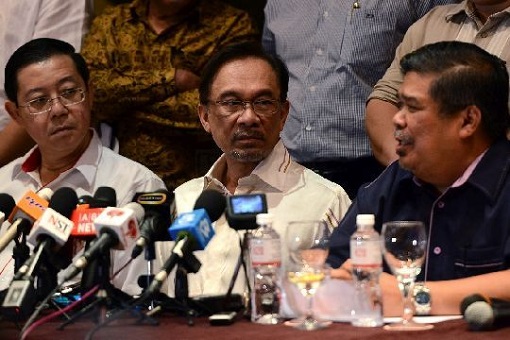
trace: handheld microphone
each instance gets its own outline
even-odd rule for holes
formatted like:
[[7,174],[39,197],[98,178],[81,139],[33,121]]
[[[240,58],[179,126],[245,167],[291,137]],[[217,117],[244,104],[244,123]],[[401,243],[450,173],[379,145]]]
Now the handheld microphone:
[[506,322],[507,325],[510,325],[510,301],[487,297],[481,294],[472,294],[463,299],[460,305],[460,310],[465,319],[468,323],[471,330],[479,331],[480,330],[488,330],[497,327],[502,326],[502,322]]
[[470,304],[465,310],[463,314],[465,319],[468,324],[470,329],[476,331],[481,331],[495,329],[501,327],[510,325],[510,301],[497,300],[492,303],[485,301],[476,301]]
[[190,241],[194,243],[192,250],[203,250],[210,240],[214,235],[214,229],[212,228],[211,221],[215,221],[219,219],[225,210],[226,204],[225,198],[222,194],[215,190],[204,190],[198,198],[195,204],[193,211],[181,214],[177,218],[168,230],[172,239],[176,240],[183,236],[188,236]]
[[5,217],[9,215],[12,211],[16,205],[16,204],[12,196],[8,194],[2,193],[0,195],[0,226],[5,221]]
[[190,272],[197,272],[200,268],[201,264],[190,252],[197,250],[203,250],[214,235],[214,231],[211,225],[211,221],[217,221],[223,213],[226,205],[225,197],[217,191],[213,190],[204,190],[195,202],[194,211],[181,214],[173,223],[168,230],[171,236],[176,242],[169,257],[162,267],[161,271],[156,275],[146,291],[147,297],[159,290],[171,271],[182,258],[184,262]]
[[0,238],[0,252],[2,252],[13,239],[22,232],[24,233],[28,233],[33,223],[40,218],[42,214],[48,205],[48,201],[53,192],[48,188],[44,188],[37,194],[30,190],[24,194],[12,210],[8,220],[12,223],[4,235]]
[[[75,191],[69,188],[64,187],[57,190],[50,201],[48,208],[43,211],[41,218],[37,220],[28,238],[28,242],[35,246],[35,252],[20,268],[10,286],[2,305],[4,314],[13,319],[25,318],[34,309],[37,294],[45,296],[57,285],[57,271],[62,267],[55,264],[53,257],[57,249],[67,241],[72,228],[72,222],[65,216],[70,216],[72,211],[78,200]],[[38,276],[36,292],[34,285],[34,278]]]
[[133,199],[133,201],[141,204],[145,211],[145,216],[143,221],[140,226],[140,236],[136,241],[131,257],[133,259],[140,255],[144,248],[148,245],[157,241],[170,241],[170,236],[167,230],[167,226],[170,220],[170,206],[173,200],[173,194],[163,189],[150,193],[137,193]]
[[27,276],[31,276],[39,262],[39,257],[43,254],[54,253],[68,241],[73,226],[73,222],[67,218],[72,212],[78,201],[77,195],[73,189],[66,187],[62,187],[57,190],[51,199],[48,207],[34,224],[34,226],[28,236],[27,241],[34,246],[36,250],[32,256],[23,264],[15,275],[15,279],[20,279]]
[[100,236],[83,254],[82,256],[75,261],[71,270],[65,280],[69,280],[80,272],[91,261],[101,254],[110,249],[116,249],[123,250],[131,246],[139,235],[139,230],[138,225],[143,218],[144,214],[143,208],[138,203],[132,202],[121,208],[109,207],[104,209],[102,213],[94,220],[94,226],[97,232]]

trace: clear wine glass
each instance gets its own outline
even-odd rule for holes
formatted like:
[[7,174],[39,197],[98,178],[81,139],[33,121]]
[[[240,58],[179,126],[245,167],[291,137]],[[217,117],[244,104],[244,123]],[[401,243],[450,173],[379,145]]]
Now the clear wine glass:
[[427,239],[425,225],[419,221],[393,221],[384,223],[382,231],[383,252],[386,262],[389,266],[397,279],[399,288],[403,296],[404,306],[402,320],[396,323],[385,325],[384,329],[388,330],[403,331],[407,331],[426,330],[434,327],[430,324],[418,323],[413,320],[414,311],[412,298],[409,294],[413,287],[416,276],[421,272],[422,265],[426,257],[427,245]]
[[295,221],[288,224],[285,240],[289,253],[289,260],[286,267],[287,279],[297,287],[307,300],[307,310],[304,316],[285,322],[286,325],[305,330],[313,330],[323,328],[330,325],[332,321],[317,320],[313,314],[313,296],[325,277],[325,261],[328,255],[330,231],[325,222],[321,221]]

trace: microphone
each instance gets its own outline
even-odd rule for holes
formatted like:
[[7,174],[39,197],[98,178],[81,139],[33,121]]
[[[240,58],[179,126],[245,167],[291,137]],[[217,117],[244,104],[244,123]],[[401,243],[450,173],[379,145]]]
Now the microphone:
[[56,190],[47,207],[41,216],[35,223],[27,239],[28,242],[35,247],[36,251],[20,268],[16,274],[15,279],[25,278],[32,275],[38,264],[41,254],[56,253],[56,251],[66,243],[71,233],[73,226],[73,222],[67,218],[72,212],[78,201],[77,195],[73,189],[67,187],[63,187]]
[[181,213],[168,230],[170,235],[176,242],[169,257],[162,267],[161,271],[156,275],[145,293],[148,297],[159,290],[171,271],[180,260],[185,259],[184,263],[191,272],[197,272],[200,268],[201,264],[190,252],[197,250],[203,250],[214,235],[214,231],[210,222],[218,220],[223,213],[226,205],[225,197],[217,191],[213,190],[204,190],[198,198],[195,204],[193,212]]
[[16,205],[16,204],[12,196],[8,194],[2,193],[0,195],[0,226],[5,221],[5,217],[12,212],[12,211]]
[[126,205],[122,208],[109,207],[104,209],[102,213],[94,220],[94,226],[97,232],[100,236],[83,254],[82,256],[75,261],[70,271],[65,280],[69,280],[80,272],[90,262],[109,249],[115,249],[124,250],[133,244],[135,239],[139,236],[139,230],[138,226],[144,215],[144,211],[140,204],[132,202]]
[[139,203],[145,209],[145,217],[140,226],[140,236],[136,241],[135,245],[132,252],[131,257],[133,259],[140,255],[143,250],[147,245],[152,244],[157,241],[170,241],[170,236],[167,229],[167,226],[170,220],[170,206],[173,200],[173,194],[163,189],[150,193],[137,193],[133,199],[133,201]]
[[[25,318],[33,309],[37,299],[36,295],[43,296],[47,295],[57,284],[57,271],[62,267],[56,263],[53,255],[68,240],[72,227],[72,223],[68,218],[78,201],[76,194],[71,188],[63,187],[57,190],[50,201],[48,208],[44,210],[41,217],[36,222],[31,232],[28,236],[28,242],[35,246],[34,254],[23,264],[15,275],[2,305],[4,314],[13,319]],[[38,277],[36,290],[34,286],[34,278]]]
[[462,313],[471,330],[478,331],[489,330],[510,324],[510,301],[487,297],[480,294],[472,294],[463,299],[460,306],[461,313]]
[[188,236],[190,241],[194,243],[192,250],[203,250],[210,240],[214,235],[214,230],[211,225],[211,221],[217,221],[225,211],[226,203],[225,196],[215,190],[208,189],[202,192],[195,203],[194,210],[186,213],[180,214],[168,230],[172,239],[176,240],[183,236]]
[[28,233],[33,223],[40,218],[43,212],[48,205],[48,201],[53,192],[48,188],[44,188],[37,194],[30,190],[25,193],[12,210],[8,220],[12,223],[10,227],[7,230],[5,234],[0,237],[0,252],[2,252],[13,239],[17,237],[21,232]]

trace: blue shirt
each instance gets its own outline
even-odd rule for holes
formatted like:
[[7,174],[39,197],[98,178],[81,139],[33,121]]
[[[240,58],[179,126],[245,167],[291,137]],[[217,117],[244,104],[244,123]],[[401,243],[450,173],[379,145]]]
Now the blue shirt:
[[449,280],[497,271],[510,268],[510,142],[505,140],[498,142],[489,148],[465,183],[457,187],[451,187],[441,194],[432,187],[417,180],[410,172],[403,169],[395,162],[386,169],[377,180],[359,190],[356,201],[333,233],[328,263],[336,268],[349,258],[349,238],[356,228],[356,214],[375,214],[376,220],[375,229],[380,233],[384,222],[395,220],[420,220],[426,224],[430,242],[427,260],[418,280]]
[[381,78],[393,59],[395,50],[409,27],[436,5],[456,2],[452,0],[361,0],[358,10],[353,8],[354,1],[322,0],[268,0],[265,10],[265,21],[262,42],[266,50],[281,57],[288,67],[290,75],[289,88],[290,113],[281,136],[285,145],[296,160],[302,162],[352,159],[371,155],[370,144],[364,129],[365,102],[377,81]]

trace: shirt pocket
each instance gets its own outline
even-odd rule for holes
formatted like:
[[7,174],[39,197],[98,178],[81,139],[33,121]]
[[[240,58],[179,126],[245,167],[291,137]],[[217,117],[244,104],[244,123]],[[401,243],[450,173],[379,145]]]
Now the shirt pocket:
[[499,247],[491,247],[472,249],[464,249],[460,250],[455,259],[454,264],[454,268],[457,279],[458,278],[473,276],[499,271],[505,269],[505,263],[502,249]]

